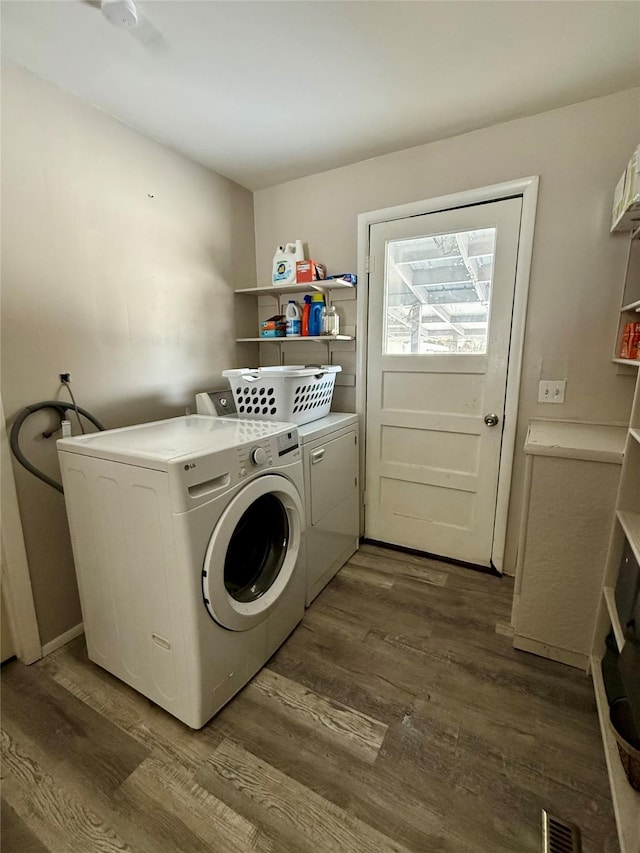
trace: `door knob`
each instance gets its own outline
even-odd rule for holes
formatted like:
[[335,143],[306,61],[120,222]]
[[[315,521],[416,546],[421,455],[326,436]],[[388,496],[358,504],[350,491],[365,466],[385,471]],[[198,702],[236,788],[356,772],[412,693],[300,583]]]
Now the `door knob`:
[[494,413],[490,413],[484,416],[484,423],[488,426],[492,427],[497,425],[499,422],[499,416]]

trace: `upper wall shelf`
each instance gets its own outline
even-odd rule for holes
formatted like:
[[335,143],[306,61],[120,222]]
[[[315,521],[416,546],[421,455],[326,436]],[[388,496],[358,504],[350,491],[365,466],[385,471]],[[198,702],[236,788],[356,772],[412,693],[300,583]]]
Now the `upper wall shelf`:
[[335,289],[353,289],[355,285],[342,279],[338,278],[336,279],[322,280],[300,284],[274,285],[246,288],[235,290],[235,294],[262,295],[279,295],[287,293],[307,293],[311,291],[319,291]]

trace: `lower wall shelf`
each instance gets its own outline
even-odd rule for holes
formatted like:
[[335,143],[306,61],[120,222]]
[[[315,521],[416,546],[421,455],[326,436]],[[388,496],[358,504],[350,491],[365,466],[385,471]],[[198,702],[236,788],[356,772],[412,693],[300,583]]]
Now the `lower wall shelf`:
[[640,563],[640,513],[617,510],[617,517],[626,537],[630,544],[636,558]]
[[615,597],[615,590],[610,587],[603,587],[602,593],[604,598],[614,634],[618,650],[621,651],[624,645],[625,641],[623,629],[618,615]]
[[621,853],[640,853],[640,793],[632,788],[627,779],[618,754],[616,741],[610,726],[608,705],[599,660],[595,657],[591,657],[591,669],[603,743],[620,845]]
[[270,343],[282,344],[290,342],[313,341],[329,344],[338,341],[355,341],[355,336],[343,335],[334,336],[325,335],[321,336],[296,336],[274,337],[270,338],[266,337],[253,337],[237,338],[236,343],[247,342]]

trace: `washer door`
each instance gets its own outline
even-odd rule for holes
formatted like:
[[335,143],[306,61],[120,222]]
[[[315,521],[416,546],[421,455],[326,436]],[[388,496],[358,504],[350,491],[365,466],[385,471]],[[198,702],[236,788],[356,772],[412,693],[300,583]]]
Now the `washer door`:
[[238,631],[247,630],[264,620],[277,605],[279,599],[291,579],[299,556],[302,529],[303,510],[299,494],[295,486],[285,477],[270,474],[257,478],[238,493],[223,513],[210,539],[205,558],[202,579],[204,601],[211,616],[225,628]]

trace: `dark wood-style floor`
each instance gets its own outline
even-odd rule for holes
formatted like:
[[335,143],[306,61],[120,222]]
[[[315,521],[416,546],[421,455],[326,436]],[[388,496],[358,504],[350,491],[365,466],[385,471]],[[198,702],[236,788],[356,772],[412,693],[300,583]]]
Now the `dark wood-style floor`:
[[538,853],[541,849],[541,808],[580,824],[584,853],[613,853],[618,849],[591,683],[583,673],[512,649],[508,628],[513,581],[365,545],[312,605],[300,626],[259,675],[201,732],[193,732],[87,660],[82,637],[28,668],[14,661],[2,671],[2,853],[138,851],[142,853],[280,851],[435,851],[487,853]]

